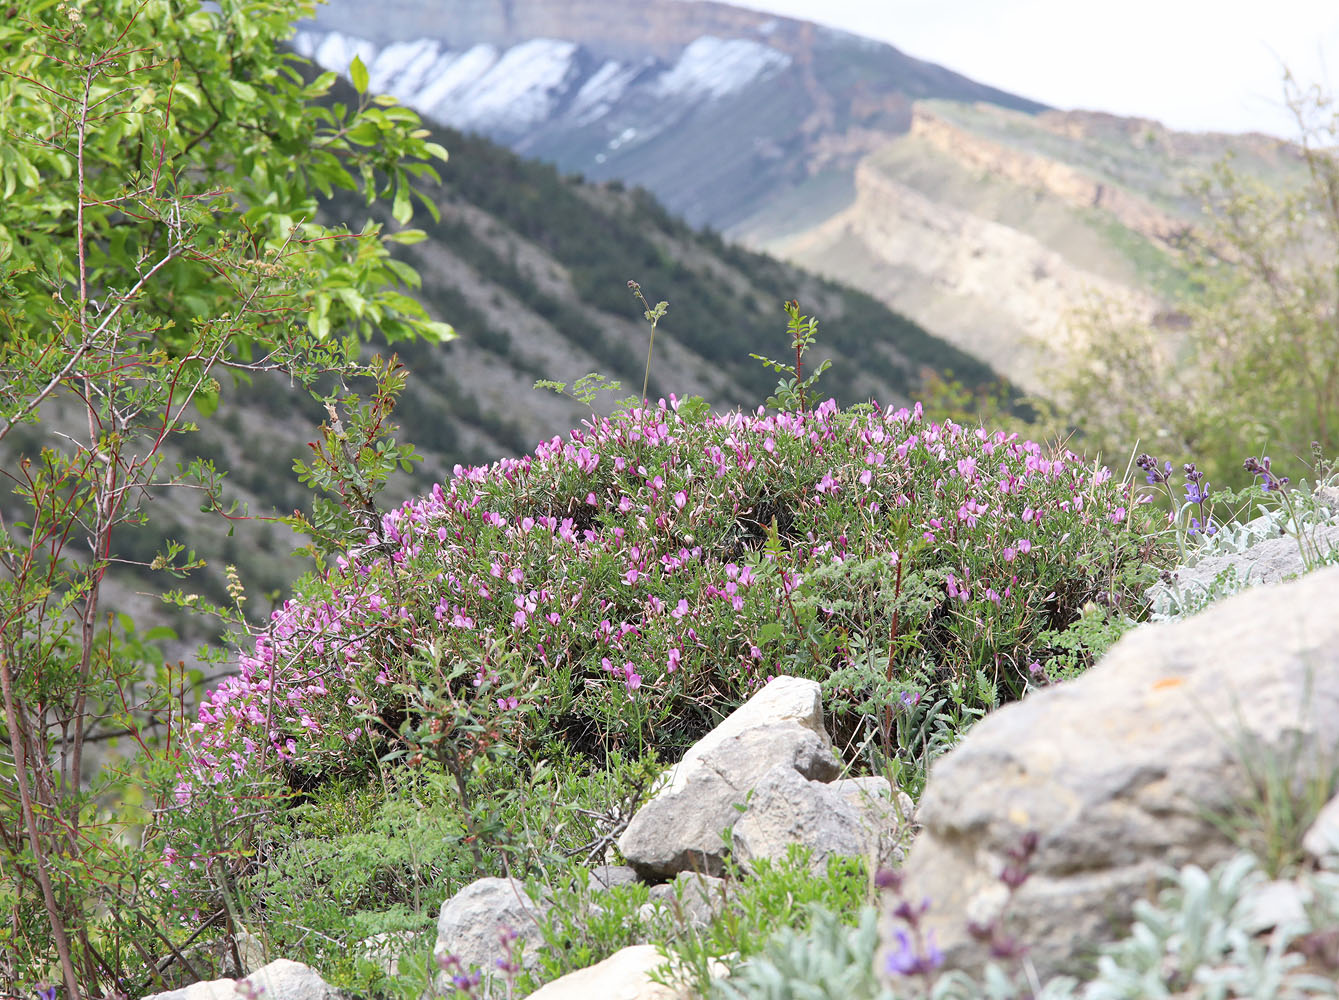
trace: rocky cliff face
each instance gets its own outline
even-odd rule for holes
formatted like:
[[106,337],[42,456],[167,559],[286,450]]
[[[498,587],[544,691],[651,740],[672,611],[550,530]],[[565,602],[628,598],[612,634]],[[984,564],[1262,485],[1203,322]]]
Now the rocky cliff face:
[[891,46],[795,20],[696,0],[394,0],[371,9],[353,0],[332,0],[296,36],[296,48],[328,68],[344,71],[356,52],[370,68],[373,89],[393,94],[439,122],[474,131],[593,179],[619,179],[646,187],[684,218],[855,285],[1031,388],[1041,387],[1037,364],[1067,341],[1074,311],[1094,307],[1157,316],[1178,289],[1173,264],[1198,214],[1184,184],[1227,152],[1238,154],[1238,167],[1282,183],[1298,166],[1287,145],[1259,136],[1183,135],[1152,122],[1098,113],[1053,111],[906,55]]
[[373,88],[393,94],[441,123],[475,131],[594,179],[624,179],[646,186],[691,222],[723,230],[765,207],[778,193],[796,188],[825,167],[852,168],[858,153],[878,142],[849,145],[848,135],[892,136],[910,127],[911,99],[929,97],[988,102],[1032,112],[1041,106],[977,83],[884,45],[806,23],[707,2],[646,0],[633,4],[608,0],[398,0],[370,9],[352,0],[334,0],[300,28],[295,47],[326,67],[344,71],[356,53],[370,69]]

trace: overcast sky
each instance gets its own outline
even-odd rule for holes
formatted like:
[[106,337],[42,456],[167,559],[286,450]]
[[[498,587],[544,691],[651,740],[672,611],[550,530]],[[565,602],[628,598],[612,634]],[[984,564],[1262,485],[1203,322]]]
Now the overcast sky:
[[941,0],[726,0],[731,3],[817,21],[889,42],[911,55],[947,66],[979,81],[1062,108],[1083,108],[1151,118],[1182,130],[1262,131],[1292,137],[1280,82],[1286,65],[1299,80],[1339,91],[1339,0]]

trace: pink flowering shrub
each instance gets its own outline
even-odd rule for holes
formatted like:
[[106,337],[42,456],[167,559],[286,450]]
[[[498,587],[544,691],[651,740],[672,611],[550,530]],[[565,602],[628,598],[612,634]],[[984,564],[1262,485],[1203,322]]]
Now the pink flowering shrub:
[[1018,697],[1040,680],[1047,636],[1066,628],[1088,602],[1137,613],[1129,572],[1141,564],[1129,484],[1069,451],[1048,449],[1014,434],[926,422],[920,409],[838,408],[832,400],[805,412],[705,413],[700,400],[629,410],[540,444],[532,455],[467,470],[384,516],[381,529],[274,613],[269,629],[241,659],[239,673],[207,694],[194,727],[194,759],[178,787],[183,804],[204,786],[274,772],[296,786],[321,773],[358,774],[423,721],[422,692],[453,671],[453,696],[472,698],[482,725],[508,731],[519,747],[544,733],[597,758],[609,749],[658,750],[670,760],[775,673],[786,672],[826,681],[838,709],[863,696],[906,706],[961,676],[989,675],[999,699]]

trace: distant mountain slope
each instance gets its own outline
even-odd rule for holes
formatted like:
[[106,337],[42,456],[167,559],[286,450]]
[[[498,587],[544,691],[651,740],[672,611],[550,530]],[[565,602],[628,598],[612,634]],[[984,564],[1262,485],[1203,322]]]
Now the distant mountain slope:
[[712,3],[675,0],[400,0],[378,5],[374,19],[358,0],[336,0],[318,9],[316,23],[302,26],[294,46],[323,65],[343,71],[356,51],[371,70],[372,88],[393,94],[440,123],[482,133],[527,155],[540,157],[595,179],[621,178],[646,187],[690,223],[726,229],[825,166],[852,166],[862,133],[884,135],[906,130],[913,100],[927,98],[996,102],[1020,110],[1040,110],[1042,106],[980,84],[877,43],[804,22]]
[[300,28],[295,46],[328,68],[344,71],[355,52],[371,69],[373,87],[391,92],[437,121],[475,131],[572,172],[644,186],[685,218],[854,285],[1033,389],[1040,361],[1066,342],[1071,311],[1092,304],[1157,317],[1174,291],[1178,241],[1198,215],[1182,189],[1187,178],[1229,152],[1242,168],[1283,184],[1296,174],[1298,162],[1287,145],[1261,136],[1192,136],[1170,132],[1156,123],[1093,113],[1055,111],[908,56],[891,46],[803,22],[714,3],[670,0],[392,0],[370,18],[363,2],[334,0]]
[[[996,380],[993,371],[867,296],[700,232],[675,219],[647,192],[563,178],[552,166],[526,160],[486,140],[441,129],[435,137],[452,154],[435,197],[443,216],[438,224],[421,211],[414,221],[430,239],[401,251],[423,276],[418,296],[436,317],[455,324],[460,338],[444,345],[396,345],[412,374],[393,418],[425,459],[414,475],[396,478],[382,497],[389,506],[450,476],[455,463],[480,464],[532,450],[538,442],[578,426],[592,410],[568,398],[532,386],[541,377],[570,382],[593,370],[621,380],[623,389],[596,402],[599,411],[641,390],[649,330],[626,282],[638,279],[653,303],[663,298],[671,304],[655,338],[650,397],[700,394],[716,407],[759,406],[778,379],[747,355],[752,351],[784,360],[789,348],[782,302],[793,297],[820,319],[819,346],[812,360],[834,360],[819,389],[846,404],[875,398],[885,404],[905,403],[918,393],[926,373],[951,369],[966,385],[982,387]],[[308,508],[309,497],[290,469],[326,417],[320,405],[279,380],[225,387],[221,411],[184,442],[229,474],[228,487],[257,516]],[[167,537],[187,541],[212,567],[186,587],[225,602],[222,568],[236,563],[254,598],[247,607],[262,617],[269,610],[260,595],[284,592],[299,568],[287,554],[295,545],[287,529],[253,521],[204,521],[184,494],[155,499],[151,526],[126,532],[115,540],[120,556],[148,562]],[[135,592],[154,593],[170,581],[121,573],[109,588],[109,605],[155,621],[156,602]],[[324,207],[327,220],[361,228],[369,212],[358,199],[336,198]],[[171,622],[190,642],[173,648],[173,656],[187,656],[208,625],[195,616],[177,613]]]

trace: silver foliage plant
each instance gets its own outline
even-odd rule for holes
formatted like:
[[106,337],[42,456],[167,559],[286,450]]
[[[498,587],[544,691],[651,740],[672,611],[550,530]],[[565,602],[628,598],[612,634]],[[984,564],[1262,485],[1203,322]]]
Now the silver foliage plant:
[[1085,983],[1059,976],[1044,984],[1031,983],[993,963],[978,981],[960,972],[947,972],[927,984],[920,978],[889,981],[877,975],[875,957],[879,944],[877,910],[867,906],[855,927],[844,926],[838,917],[819,911],[808,932],[782,931],[772,938],[763,952],[740,966],[729,979],[716,982],[713,1000],[940,1000],[1025,1000],[1137,1000],[1161,997],[1192,997],[1203,1000],[1249,997],[1258,1000],[1294,1000],[1339,996],[1334,969],[1308,962],[1302,951],[1323,946],[1339,927],[1339,870],[1305,872],[1296,879],[1297,898],[1306,902],[1295,915],[1270,928],[1260,929],[1261,895],[1269,883],[1256,858],[1244,852],[1208,871],[1191,864],[1175,873],[1156,901],[1136,903],[1134,926],[1123,940],[1103,947],[1094,978]]
[[[1245,522],[1237,520],[1215,525],[1213,534],[1200,532],[1188,548],[1184,563],[1171,573],[1173,578],[1181,571],[1195,566],[1209,558],[1240,555],[1268,539],[1290,536],[1297,542],[1306,572],[1334,563],[1339,557],[1332,542],[1332,530],[1339,525],[1339,509],[1318,501],[1316,493],[1304,482],[1279,499],[1274,507]],[[1244,574],[1230,564],[1211,581],[1181,585],[1175,582],[1158,584],[1149,590],[1151,621],[1162,621],[1196,613],[1221,598],[1244,591],[1253,585],[1252,568],[1248,563]],[[1335,486],[1337,477],[1332,476],[1320,486]]]

